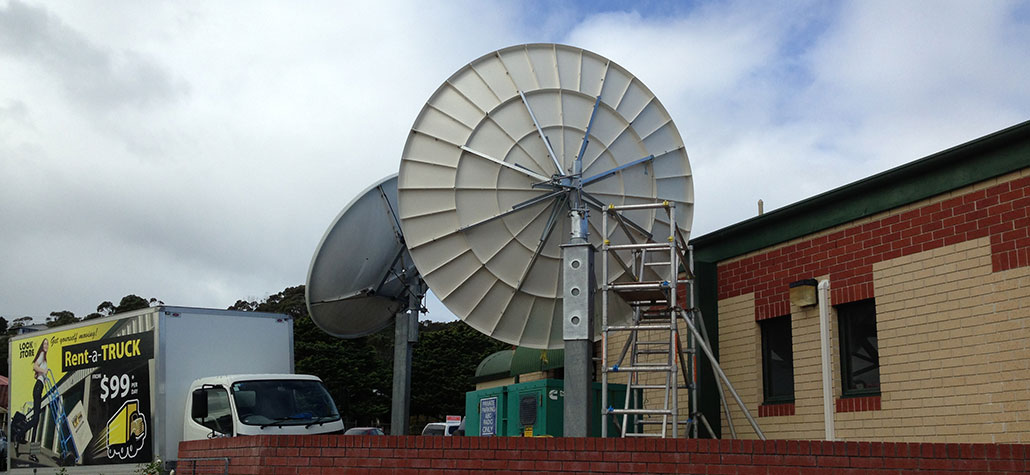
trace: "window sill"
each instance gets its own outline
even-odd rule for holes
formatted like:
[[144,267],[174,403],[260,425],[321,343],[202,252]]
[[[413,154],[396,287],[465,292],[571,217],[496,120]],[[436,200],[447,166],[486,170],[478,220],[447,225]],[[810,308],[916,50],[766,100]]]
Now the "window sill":
[[758,416],[761,417],[790,416],[795,414],[795,403],[773,403],[771,404],[763,404],[758,407]]
[[836,413],[854,412],[875,411],[881,410],[881,395],[874,396],[852,397],[844,397],[836,400]]

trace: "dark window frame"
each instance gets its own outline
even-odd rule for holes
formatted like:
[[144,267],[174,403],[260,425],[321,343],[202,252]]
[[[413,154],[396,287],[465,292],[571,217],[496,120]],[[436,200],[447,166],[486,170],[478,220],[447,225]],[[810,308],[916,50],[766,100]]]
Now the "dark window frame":
[[[760,320],[759,323],[761,338],[762,352],[763,404],[789,404],[795,402],[794,372],[792,322],[790,314],[783,316]],[[778,368],[773,363],[773,345],[768,339],[777,338],[783,339],[784,334],[774,335],[770,334],[775,331],[783,331],[784,322],[786,327],[786,338],[788,343],[789,353],[785,359],[789,359],[789,382],[790,390],[789,394],[782,393],[778,394],[772,394],[773,388],[784,384],[775,384],[774,380],[777,376],[782,377],[783,368]]]
[[[878,343],[878,333],[876,322],[876,307],[874,299],[865,299],[836,306],[840,354],[841,398],[856,397],[879,396],[881,392],[880,367]],[[852,344],[863,336],[855,334],[860,331],[868,331],[870,326],[873,332],[872,345],[867,345],[863,348],[854,348]],[[875,385],[861,388],[857,387],[856,378],[871,371],[875,371]],[[858,368],[853,368],[852,355],[873,363],[872,367]],[[870,325],[862,319],[872,319]],[[870,341],[866,335],[866,343]]]

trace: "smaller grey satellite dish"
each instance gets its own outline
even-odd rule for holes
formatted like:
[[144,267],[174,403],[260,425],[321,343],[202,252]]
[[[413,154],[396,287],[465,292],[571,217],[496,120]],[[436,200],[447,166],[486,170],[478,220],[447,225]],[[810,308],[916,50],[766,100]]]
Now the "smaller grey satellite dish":
[[394,174],[369,187],[343,209],[326,232],[313,257],[307,277],[306,298],[309,313],[314,323],[326,333],[342,338],[355,338],[378,332],[392,323],[396,314],[408,308],[408,282],[414,282],[418,274],[405,246],[396,214],[397,204],[397,175]]

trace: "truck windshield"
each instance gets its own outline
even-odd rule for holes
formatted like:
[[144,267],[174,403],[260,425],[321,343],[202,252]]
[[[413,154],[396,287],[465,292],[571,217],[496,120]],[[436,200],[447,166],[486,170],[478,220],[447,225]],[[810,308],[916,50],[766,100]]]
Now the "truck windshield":
[[243,424],[265,426],[300,425],[319,424],[336,421],[340,418],[333,400],[321,382],[313,380],[256,380],[235,382],[232,386],[232,395],[239,414],[240,420]]

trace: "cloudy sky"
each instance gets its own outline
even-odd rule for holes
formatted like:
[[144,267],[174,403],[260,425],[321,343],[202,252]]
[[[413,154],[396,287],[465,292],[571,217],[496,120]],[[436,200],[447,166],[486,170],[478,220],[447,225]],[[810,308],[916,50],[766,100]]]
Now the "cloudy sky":
[[[44,316],[61,309],[85,316],[101,302],[132,293],[176,305],[226,307],[240,299],[257,300],[305,281],[308,265],[322,234],[342,207],[369,184],[397,170],[403,143],[421,106],[444,79],[469,61],[501,47],[528,42],[561,42],[592,50],[626,67],[654,91],[675,119],[690,155],[696,191],[695,237],[754,216],[758,198],[771,210],[1030,119],[1030,1],[683,2],[562,2],[464,1],[286,2],[56,1],[0,0],[0,317]],[[446,309],[434,304],[429,318],[449,319]]]

